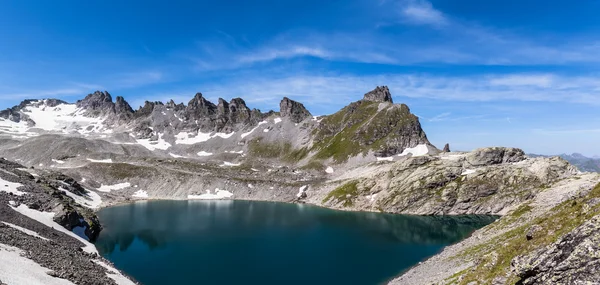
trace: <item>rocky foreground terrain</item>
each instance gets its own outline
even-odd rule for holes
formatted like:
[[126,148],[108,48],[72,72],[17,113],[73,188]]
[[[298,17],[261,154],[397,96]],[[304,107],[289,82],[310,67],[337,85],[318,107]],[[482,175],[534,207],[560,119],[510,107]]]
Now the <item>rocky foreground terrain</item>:
[[[476,232],[472,236],[413,268],[390,283],[397,284],[573,284],[599,281],[598,252],[600,200],[600,174],[582,173],[560,157],[528,157],[521,149],[498,147],[481,148],[470,152],[452,152],[447,144],[441,151],[430,143],[417,118],[405,104],[394,104],[388,87],[378,87],[359,100],[328,116],[314,116],[300,103],[283,97],[279,111],[264,112],[247,107],[243,99],[220,100],[215,105],[198,93],[186,104],[151,102],[134,111],[121,96],[114,101],[108,92],[96,92],[73,104],[54,99],[27,100],[12,108],[0,112],[0,155],[8,159],[0,161],[0,239],[0,258],[19,256],[37,266],[35,278],[55,278],[43,284],[65,280],[78,284],[127,284],[131,282],[94,253],[89,243],[96,238],[101,228],[93,210],[111,204],[150,199],[240,199],[308,203],[336,209],[427,215],[489,214],[502,216],[496,222]],[[0,279],[6,283],[10,274],[0,271]]]

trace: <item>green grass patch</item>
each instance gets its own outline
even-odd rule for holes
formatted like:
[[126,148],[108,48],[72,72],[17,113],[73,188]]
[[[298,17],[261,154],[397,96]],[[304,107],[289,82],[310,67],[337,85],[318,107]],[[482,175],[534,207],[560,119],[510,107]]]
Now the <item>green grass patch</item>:
[[329,193],[322,201],[322,203],[326,203],[333,198],[339,203],[342,202],[344,207],[349,207],[353,205],[353,199],[358,196],[358,189],[357,187],[358,181],[355,180],[344,184],[338,187]]
[[[600,212],[600,204],[586,210],[584,206],[589,199],[600,197],[600,183],[585,197],[563,202],[552,209],[548,213],[503,234],[487,243],[475,246],[467,250],[462,254],[482,261],[466,273],[459,284],[467,284],[472,281],[476,281],[487,284],[497,277],[506,275],[510,270],[510,263],[517,256],[529,253],[537,249],[555,242],[560,238]],[[529,205],[524,205],[503,219],[516,219],[532,209]],[[536,234],[533,239],[528,241],[525,236],[527,230],[534,225],[539,225],[541,229]],[[517,276],[510,274],[507,284],[513,284],[519,281]],[[494,251],[498,254],[495,263],[487,254]]]

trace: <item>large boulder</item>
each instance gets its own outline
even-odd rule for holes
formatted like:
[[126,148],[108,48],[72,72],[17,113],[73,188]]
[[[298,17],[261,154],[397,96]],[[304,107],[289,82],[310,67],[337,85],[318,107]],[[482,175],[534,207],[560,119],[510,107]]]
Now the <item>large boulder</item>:
[[470,165],[475,166],[482,166],[498,164],[505,163],[512,163],[522,161],[526,159],[524,151],[520,149],[516,148],[494,147],[490,147],[484,148],[477,149],[472,152],[467,156],[467,160]]

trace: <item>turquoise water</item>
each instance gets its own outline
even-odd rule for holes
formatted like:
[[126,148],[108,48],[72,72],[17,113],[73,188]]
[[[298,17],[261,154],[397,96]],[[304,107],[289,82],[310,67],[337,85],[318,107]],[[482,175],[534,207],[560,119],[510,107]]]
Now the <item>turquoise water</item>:
[[116,266],[145,285],[172,284],[380,284],[392,278],[410,267],[440,251],[444,246],[457,242],[466,237],[473,231],[493,221],[493,216],[432,217],[410,216],[375,213],[337,211],[313,206],[281,203],[242,201],[151,201],[107,208],[98,213],[104,228],[95,244],[102,255],[113,262]]

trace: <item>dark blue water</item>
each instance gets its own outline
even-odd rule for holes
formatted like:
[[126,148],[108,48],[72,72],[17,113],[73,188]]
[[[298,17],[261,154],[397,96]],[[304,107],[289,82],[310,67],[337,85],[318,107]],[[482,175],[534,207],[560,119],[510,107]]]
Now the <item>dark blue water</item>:
[[98,213],[104,228],[96,244],[99,252],[119,268],[145,285],[182,284],[380,284],[392,278],[410,267],[440,251],[444,246],[457,242],[466,237],[474,230],[492,222],[494,218],[485,216],[437,217],[408,216],[374,213],[337,211],[313,206],[279,203],[240,201],[153,201],[106,208]]

